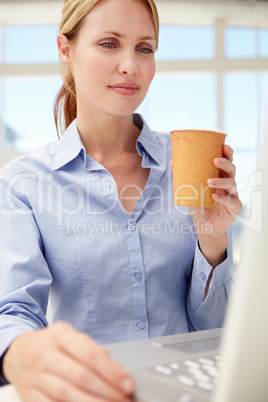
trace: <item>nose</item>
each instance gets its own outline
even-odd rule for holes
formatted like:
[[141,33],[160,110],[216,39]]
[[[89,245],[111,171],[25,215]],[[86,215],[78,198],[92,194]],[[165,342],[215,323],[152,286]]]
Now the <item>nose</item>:
[[119,64],[119,70],[120,74],[128,75],[130,76],[134,76],[138,74],[138,63],[137,56],[135,53],[131,52],[125,52],[125,53],[121,55],[121,58]]

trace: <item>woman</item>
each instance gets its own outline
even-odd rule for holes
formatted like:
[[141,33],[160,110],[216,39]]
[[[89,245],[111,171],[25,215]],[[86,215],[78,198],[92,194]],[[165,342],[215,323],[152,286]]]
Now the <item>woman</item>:
[[[102,344],[217,327],[223,324],[225,307],[232,278],[231,246],[227,231],[241,208],[235,185],[235,168],[232,162],[233,150],[226,145],[223,150],[224,158],[217,158],[214,162],[221,170],[221,178],[211,178],[208,184],[216,189],[214,208],[207,210],[191,209],[175,207],[172,202],[172,172],[169,166],[171,156],[169,134],[152,132],[140,115],[132,115],[144,98],[155,73],[154,53],[158,42],[158,18],[153,0],[65,0],[57,43],[64,70],[65,83],[56,102],[56,120],[63,118],[64,134],[61,140],[31,154],[9,163],[1,172],[0,208],[1,212],[1,277],[6,279],[0,286],[0,311],[1,351],[5,379],[15,385],[23,401],[129,401],[135,387],[132,378],[110,358]],[[48,326],[46,312],[49,295],[51,299],[53,325]]]

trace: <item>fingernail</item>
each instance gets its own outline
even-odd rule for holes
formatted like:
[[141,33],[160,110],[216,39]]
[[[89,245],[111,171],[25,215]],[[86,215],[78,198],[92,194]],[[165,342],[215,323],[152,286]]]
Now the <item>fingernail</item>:
[[127,393],[129,393],[133,392],[134,388],[133,385],[133,381],[128,378],[123,378],[121,381],[120,385],[122,390]]
[[217,184],[217,180],[215,179],[208,179],[207,182],[210,187],[216,186]]

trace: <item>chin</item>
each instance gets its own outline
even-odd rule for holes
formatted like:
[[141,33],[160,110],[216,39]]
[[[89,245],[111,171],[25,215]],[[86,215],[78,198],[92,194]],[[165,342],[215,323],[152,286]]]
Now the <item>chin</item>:
[[139,106],[141,104],[139,104],[132,107],[126,107],[122,106],[122,107],[111,110],[108,112],[112,115],[120,117],[124,117],[128,116],[133,115]]
[[[111,100],[109,102],[111,106],[110,110],[111,114],[115,114],[119,116],[122,116],[131,115],[136,111],[143,101],[145,97],[146,93],[142,96],[141,97],[141,93],[139,93],[139,96],[127,97],[127,96],[123,98],[119,95],[120,98],[114,98]],[[109,108],[108,104],[107,105]]]

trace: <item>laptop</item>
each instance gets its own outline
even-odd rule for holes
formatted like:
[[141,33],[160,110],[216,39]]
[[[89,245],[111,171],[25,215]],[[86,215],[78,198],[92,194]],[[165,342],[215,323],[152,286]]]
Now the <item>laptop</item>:
[[251,208],[254,221],[250,218],[241,222],[244,226],[242,238],[242,258],[236,273],[236,283],[229,302],[224,329],[217,329],[117,344],[108,345],[109,352],[130,371],[136,381],[136,390],[135,401],[143,402],[268,402],[268,396],[268,131],[263,142],[257,170],[255,175],[258,179],[253,187]]
[[209,401],[216,384],[222,364],[222,357],[219,352],[222,336],[222,329],[214,329],[216,330],[200,331],[196,332],[128,342],[109,345],[108,347],[110,354],[123,364],[134,377],[136,384],[136,389],[134,401],[141,402],[197,402]]

